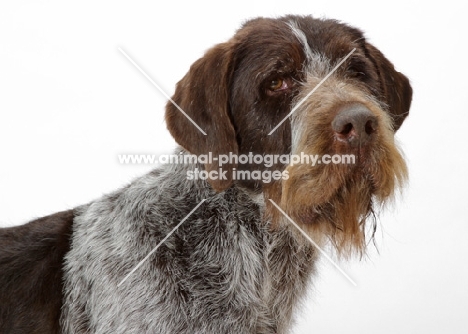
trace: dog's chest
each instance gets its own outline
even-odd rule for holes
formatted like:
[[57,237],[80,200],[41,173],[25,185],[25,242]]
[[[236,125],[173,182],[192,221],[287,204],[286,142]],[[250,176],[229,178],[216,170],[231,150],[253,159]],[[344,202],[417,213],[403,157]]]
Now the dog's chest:
[[[116,194],[89,205],[75,221],[72,249],[66,257],[65,292],[66,296],[62,319],[68,332],[79,333],[88,331],[102,333],[113,332],[124,333],[264,333],[281,332],[278,323],[287,324],[291,317],[292,310],[308,281],[314,256],[310,248],[298,242],[288,228],[274,230],[262,222],[259,206],[243,193],[235,189],[219,194],[197,192],[199,196],[208,200],[177,229],[172,230],[197,204],[198,198],[165,188],[142,187],[152,183],[143,180]],[[153,250],[160,240],[169,235],[166,241],[119,287],[120,282],[137,263]],[[164,190],[164,200],[158,194]]]

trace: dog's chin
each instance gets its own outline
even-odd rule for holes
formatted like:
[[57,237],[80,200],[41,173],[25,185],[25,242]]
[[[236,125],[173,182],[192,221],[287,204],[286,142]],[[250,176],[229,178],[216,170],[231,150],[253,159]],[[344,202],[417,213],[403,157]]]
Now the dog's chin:
[[289,174],[290,178],[283,183],[282,188],[281,206],[290,217],[306,232],[314,239],[322,244],[328,240],[334,247],[338,255],[345,258],[365,254],[366,246],[372,238],[375,230],[375,223],[374,206],[380,207],[393,198],[394,191],[399,188],[406,174],[406,166],[401,164],[399,169],[393,165],[390,169],[382,165],[379,169],[371,169],[372,164],[358,164],[353,166],[326,165],[318,168],[307,166],[292,166]]
[[289,216],[306,232],[315,240],[321,244],[328,241],[333,245],[339,255],[345,257],[351,256],[357,253],[362,255],[365,251],[366,245],[365,228],[366,222],[373,212],[373,201],[375,197],[372,192],[372,183],[369,179],[364,178],[360,179],[347,179],[340,182],[336,180],[329,180],[335,187],[333,192],[325,193],[325,189],[321,194],[310,190],[316,187],[308,187],[307,182],[293,192],[288,192],[283,194],[281,205]]

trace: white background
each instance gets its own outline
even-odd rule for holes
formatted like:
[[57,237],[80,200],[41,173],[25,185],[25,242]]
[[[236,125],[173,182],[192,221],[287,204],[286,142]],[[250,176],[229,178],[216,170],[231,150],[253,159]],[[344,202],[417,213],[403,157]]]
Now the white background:
[[166,2],[77,1],[72,5],[63,1],[3,1],[0,5],[0,225],[9,226],[88,202],[146,172],[155,166],[126,166],[118,164],[117,155],[121,153],[170,153],[174,145],[163,120],[165,98],[117,51],[120,46],[138,62],[157,83],[170,94],[189,67],[209,47],[230,37],[245,19],[257,16],[277,16],[290,13],[307,14],[338,19],[363,29],[370,40],[413,82],[414,98],[410,116],[396,136],[406,154],[410,170],[410,182],[401,199],[381,216],[377,236],[380,254],[373,250],[367,260],[340,263],[359,286],[354,287],[325,261],[321,261],[319,277],[301,312],[294,333],[467,333],[468,297],[468,195],[468,133],[466,49],[466,10],[453,2],[445,1],[435,5],[428,2],[294,1],[202,2]]

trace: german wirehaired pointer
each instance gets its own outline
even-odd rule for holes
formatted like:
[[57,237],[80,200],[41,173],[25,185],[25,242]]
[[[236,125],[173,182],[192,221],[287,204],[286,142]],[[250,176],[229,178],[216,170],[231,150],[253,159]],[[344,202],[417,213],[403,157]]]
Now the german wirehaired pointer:
[[[278,160],[267,166],[239,159],[220,166],[216,161],[166,164],[121,189],[74,209],[37,219],[22,226],[2,229],[0,233],[0,333],[217,333],[286,333],[291,331],[294,313],[314,274],[319,246],[332,245],[339,255],[363,254],[375,230],[374,209],[382,206],[405,181],[407,174],[405,162],[394,141],[394,134],[409,112],[412,94],[409,82],[357,29],[333,20],[315,19],[309,16],[287,16],[276,19],[258,18],[246,22],[231,39],[212,48],[192,65],[188,73],[177,85],[172,102],[168,102],[165,115],[168,128],[180,146],[175,154],[220,156],[331,155],[343,154],[356,156],[355,164],[325,163],[288,163]],[[240,172],[278,172],[282,177],[266,182],[262,179],[235,177]],[[217,171],[222,178],[187,178],[194,169],[207,173]],[[315,246],[297,230],[291,219],[315,241]],[[149,254],[133,274],[126,276]]]

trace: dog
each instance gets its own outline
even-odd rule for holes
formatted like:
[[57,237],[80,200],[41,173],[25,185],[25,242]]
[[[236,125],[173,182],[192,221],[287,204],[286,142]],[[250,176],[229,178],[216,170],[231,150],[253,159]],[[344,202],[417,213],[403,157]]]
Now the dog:
[[[195,62],[177,86],[171,101],[167,104],[165,117],[168,129],[180,146],[175,153],[178,157],[213,156],[211,161],[165,164],[121,189],[81,206],[32,221],[22,226],[1,229],[0,236],[0,333],[289,333],[294,322],[294,313],[312,283],[320,248],[331,244],[339,256],[363,255],[375,232],[375,211],[391,199],[407,180],[407,167],[393,136],[409,113],[412,91],[409,81],[379,50],[368,42],[360,30],[334,20],[290,15],[277,18],[255,18],[244,23],[231,39],[208,50],[203,57]],[[292,163],[280,158],[315,155],[322,157],[354,156],[354,163]],[[281,156],[269,164],[257,164],[251,158]],[[274,176],[270,181],[255,176]],[[221,157],[230,157],[220,164]]]

